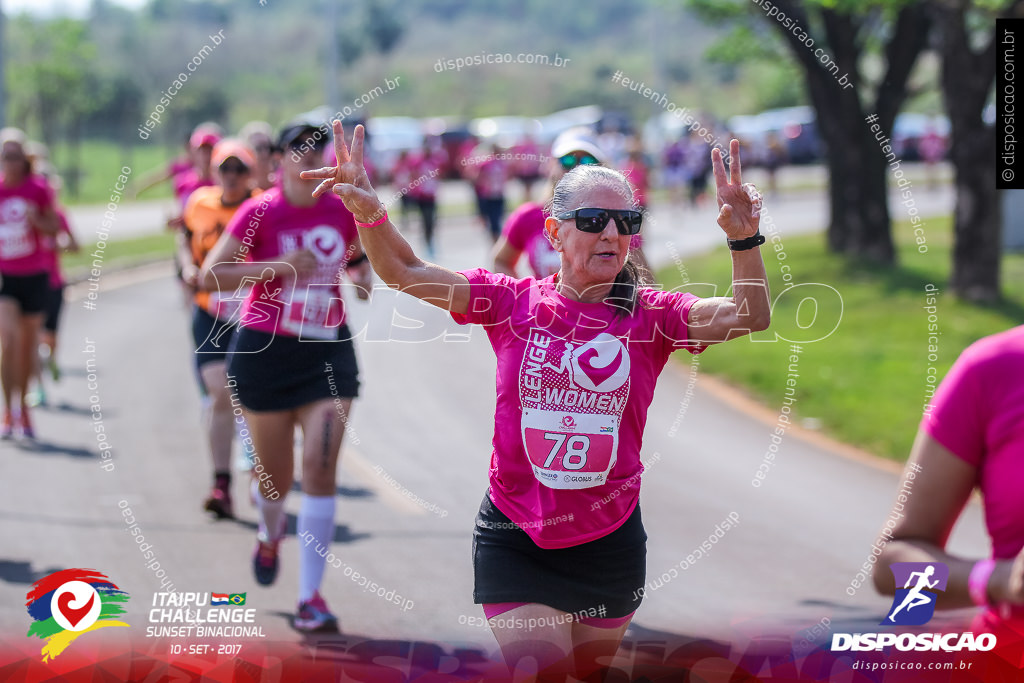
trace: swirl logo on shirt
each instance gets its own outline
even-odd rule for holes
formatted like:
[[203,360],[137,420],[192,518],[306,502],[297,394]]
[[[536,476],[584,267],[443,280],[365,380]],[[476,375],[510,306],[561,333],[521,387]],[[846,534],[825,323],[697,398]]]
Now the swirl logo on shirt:
[[26,218],[28,211],[28,201],[20,197],[13,197],[0,204],[0,223],[17,223],[21,222]]
[[601,333],[589,342],[579,347],[572,352],[571,362],[572,378],[576,385],[588,390],[602,393],[614,391],[623,385],[629,377],[630,361],[628,351],[618,338],[608,333]]
[[334,229],[325,225],[320,225],[312,229],[304,235],[304,246],[312,252],[320,263],[331,263],[340,261],[345,246],[338,232]]

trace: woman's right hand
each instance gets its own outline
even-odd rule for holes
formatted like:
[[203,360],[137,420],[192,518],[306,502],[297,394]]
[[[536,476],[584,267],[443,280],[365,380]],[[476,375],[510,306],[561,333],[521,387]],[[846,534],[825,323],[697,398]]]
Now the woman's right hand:
[[318,197],[328,190],[333,190],[343,201],[346,207],[354,216],[357,221],[363,223],[373,223],[381,217],[385,209],[377,197],[373,189],[363,163],[363,158],[365,131],[363,125],[357,125],[354,131],[351,154],[345,142],[342,123],[336,120],[332,122],[335,150],[339,166],[301,172],[300,176],[304,179],[315,179],[324,181],[313,191],[313,196]]

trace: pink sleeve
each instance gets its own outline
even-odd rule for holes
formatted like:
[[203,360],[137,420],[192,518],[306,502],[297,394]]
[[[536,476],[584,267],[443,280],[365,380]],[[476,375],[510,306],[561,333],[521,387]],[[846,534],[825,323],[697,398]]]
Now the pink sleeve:
[[525,250],[536,228],[533,214],[536,208],[532,203],[525,203],[519,207],[510,215],[505,224],[503,232],[509,244],[521,252]]
[[661,310],[662,314],[659,320],[659,328],[663,336],[669,353],[677,349],[683,348],[693,354],[697,354],[705,350],[706,346],[691,341],[689,337],[688,324],[690,309],[700,299],[689,292],[665,292],[660,291],[651,293],[649,302],[653,307]]
[[959,458],[972,465],[980,466],[985,449],[984,396],[980,390],[979,381],[980,364],[972,351],[973,347],[969,347],[961,355],[941,382],[930,403],[931,410],[922,417],[920,428]]
[[44,178],[38,178],[36,185],[38,189],[38,202],[42,211],[46,211],[48,209],[55,208],[55,195],[53,190]]
[[470,282],[470,298],[466,314],[451,313],[452,318],[459,324],[478,324],[490,326],[504,322],[510,319],[516,293],[515,285],[517,280],[503,274],[496,274],[481,268],[460,271]]

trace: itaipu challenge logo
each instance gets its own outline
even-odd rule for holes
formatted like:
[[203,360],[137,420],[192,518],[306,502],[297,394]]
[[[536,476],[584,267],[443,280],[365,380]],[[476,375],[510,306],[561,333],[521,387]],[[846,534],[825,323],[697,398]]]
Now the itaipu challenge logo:
[[130,625],[114,618],[124,614],[129,595],[120,589],[103,574],[96,570],[75,568],[56,572],[36,581],[27,596],[26,606],[28,613],[34,620],[27,633],[28,638],[34,636],[46,641],[41,651],[43,661],[51,660],[58,656],[77,638],[85,633],[112,626],[128,627]]

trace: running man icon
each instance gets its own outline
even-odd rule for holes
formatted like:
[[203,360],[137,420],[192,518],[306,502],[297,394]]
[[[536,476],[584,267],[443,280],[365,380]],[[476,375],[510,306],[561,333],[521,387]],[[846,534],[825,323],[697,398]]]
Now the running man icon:
[[944,591],[948,577],[948,567],[942,563],[928,563],[913,562],[909,563],[893,563],[890,568],[894,575],[897,586],[903,586],[897,590],[889,613],[882,624],[917,625],[924,624],[933,617],[938,591]]

